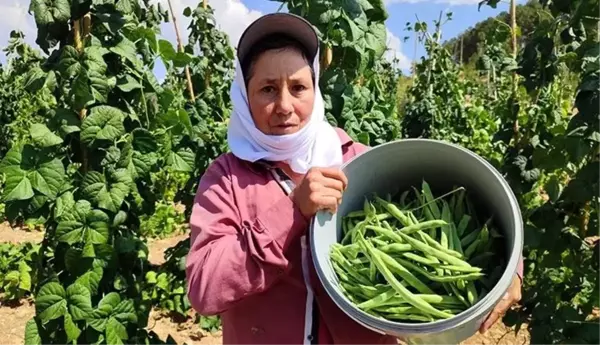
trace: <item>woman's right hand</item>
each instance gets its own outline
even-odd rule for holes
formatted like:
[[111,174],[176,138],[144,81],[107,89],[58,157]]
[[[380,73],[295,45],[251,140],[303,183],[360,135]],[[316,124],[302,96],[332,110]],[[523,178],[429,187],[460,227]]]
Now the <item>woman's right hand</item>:
[[311,168],[305,175],[300,183],[291,194],[292,199],[305,217],[309,218],[315,215],[319,210],[328,210],[334,213],[341,202],[343,191],[347,188],[348,181],[345,175],[340,169],[334,168]]

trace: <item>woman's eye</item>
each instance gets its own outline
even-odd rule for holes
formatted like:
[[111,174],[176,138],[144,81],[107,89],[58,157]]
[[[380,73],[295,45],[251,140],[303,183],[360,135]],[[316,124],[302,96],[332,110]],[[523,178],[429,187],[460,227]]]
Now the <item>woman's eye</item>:
[[299,92],[303,91],[307,89],[304,85],[302,85],[298,84],[300,85],[295,85],[293,88],[295,92]]
[[266,86],[261,89],[261,91],[264,93],[271,93],[275,90],[274,87],[270,86]]

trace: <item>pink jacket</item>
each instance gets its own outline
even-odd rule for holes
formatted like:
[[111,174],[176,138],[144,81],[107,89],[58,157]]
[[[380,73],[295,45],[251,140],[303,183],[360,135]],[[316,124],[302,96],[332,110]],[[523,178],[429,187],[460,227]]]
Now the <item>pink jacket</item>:
[[[243,161],[229,153],[221,156],[212,163],[201,179],[194,203],[191,218],[191,244],[186,266],[189,299],[193,308],[201,315],[221,315],[224,344],[312,344],[316,343],[367,344],[398,344],[396,339],[373,332],[356,323],[337,307],[325,291],[315,272],[306,237],[309,221],[302,214],[266,166]],[[367,150],[366,146],[353,142],[343,130],[337,129],[342,142],[344,162]]]

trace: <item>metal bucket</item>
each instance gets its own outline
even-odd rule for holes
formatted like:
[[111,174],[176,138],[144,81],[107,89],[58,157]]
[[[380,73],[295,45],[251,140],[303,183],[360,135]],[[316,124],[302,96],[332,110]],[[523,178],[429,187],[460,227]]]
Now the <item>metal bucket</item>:
[[[339,308],[358,323],[377,332],[394,336],[408,343],[417,344],[457,344],[475,334],[486,318],[508,289],[516,273],[523,246],[523,223],[518,203],[508,184],[495,168],[478,155],[462,147],[441,141],[422,139],[404,139],[375,147],[344,164],[342,168],[349,180],[349,184],[337,213],[319,212],[313,219],[311,225],[310,245],[317,274],[327,292]],[[426,323],[403,323],[377,319],[354,306],[343,294],[339,288],[338,281],[329,260],[329,252],[331,245],[341,240],[341,217],[349,212],[362,208],[365,196],[374,192],[384,195],[420,185],[423,178],[428,182],[435,194],[451,190],[454,185],[464,186],[484,212],[493,213],[506,242],[505,246],[507,265],[505,271],[494,288],[476,304],[453,318]]]

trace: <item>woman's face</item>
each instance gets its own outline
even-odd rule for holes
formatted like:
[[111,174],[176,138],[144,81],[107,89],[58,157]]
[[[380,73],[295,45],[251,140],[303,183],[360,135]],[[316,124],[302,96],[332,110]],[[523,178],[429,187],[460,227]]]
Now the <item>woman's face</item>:
[[280,49],[278,50],[269,50],[261,54],[256,60],[252,69],[252,76],[248,83],[248,94],[251,113],[256,126],[259,130],[268,135],[281,135],[295,133],[305,126],[309,119],[313,108],[315,94],[310,67],[300,52],[293,49]]

